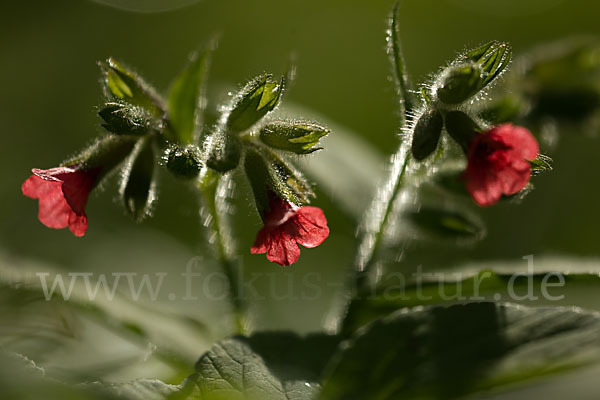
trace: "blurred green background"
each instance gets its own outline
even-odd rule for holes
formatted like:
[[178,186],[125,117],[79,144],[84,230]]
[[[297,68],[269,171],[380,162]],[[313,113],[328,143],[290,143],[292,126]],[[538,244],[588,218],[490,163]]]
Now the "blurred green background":
[[[67,271],[116,272],[169,272],[158,302],[168,310],[181,311],[207,322],[219,335],[228,323],[223,301],[171,302],[166,295],[181,290],[181,275],[192,256],[205,255],[207,272],[216,270],[205,247],[194,195],[185,185],[162,173],[154,218],[140,225],[130,222],[116,201],[116,178],[90,199],[88,207],[89,229],[84,238],[76,238],[66,230],[56,231],[43,227],[36,219],[37,203],[21,195],[20,186],[33,167],[49,169],[93,140],[101,131],[96,107],[102,102],[97,61],[113,56],[131,66],[162,90],[166,90],[191,53],[216,33],[221,36],[210,75],[213,109],[227,98],[222,88],[233,88],[262,72],[284,73],[293,54],[299,75],[284,101],[308,108],[363,138],[382,162],[397,149],[397,106],[385,49],[386,20],[394,2],[378,0],[204,0],[187,7],[163,12],[132,12],[85,0],[3,0],[0,4],[1,77],[0,120],[1,124],[0,261],[16,266],[26,262]],[[573,127],[561,127],[559,145],[552,153],[555,170],[535,180],[537,189],[519,206],[504,204],[481,212],[488,225],[488,237],[477,245],[459,249],[444,244],[425,251],[414,249],[405,270],[420,264],[433,268],[489,259],[519,260],[525,255],[546,256],[556,254],[596,258],[599,254],[598,157],[600,146],[596,132],[583,132]],[[463,49],[493,39],[511,42],[517,55],[537,45],[570,36],[600,33],[600,3],[587,0],[522,1],[456,0],[407,0],[402,7],[401,24],[409,73],[420,82]],[[287,270],[267,262],[264,256],[250,256],[249,247],[261,225],[242,186],[236,221],[246,280],[254,273],[262,274],[254,284],[262,297],[253,299],[256,329],[288,328],[302,332],[320,330],[354,256],[356,216],[347,214],[322,190],[315,204],[325,208],[332,234],[320,248],[303,250],[300,262]],[[318,272],[321,294],[312,300],[276,297],[269,288],[298,285],[307,274]],[[154,10],[158,2],[126,1],[118,3],[139,10]]]

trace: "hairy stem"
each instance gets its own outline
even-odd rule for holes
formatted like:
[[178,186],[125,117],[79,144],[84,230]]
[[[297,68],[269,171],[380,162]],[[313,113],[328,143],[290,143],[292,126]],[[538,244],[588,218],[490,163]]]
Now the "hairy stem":
[[239,263],[234,254],[234,243],[229,225],[227,200],[232,189],[231,178],[227,175],[221,175],[209,170],[199,182],[198,187],[202,198],[204,222],[208,230],[209,241],[214,247],[217,259],[223,272],[227,277],[230,289],[229,297],[234,317],[234,325],[237,334],[245,334],[248,328],[246,319],[247,305],[243,297],[240,279]]
[[404,178],[406,171],[411,159],[411,155],[407,144],[403,143],[396,154],[392,157],[389,177],[380,188],[365,217],[361,231],[358,252],[355,262],[354,277],[353,287],[359,291],[359,293],[370,289],[373,283],[371,280],[373,269],[377,259],[377,255],[384,237],[386,228],[388,224],[395,202],[403,186]]
[[399,8],[402,0],[398,0],[395,5],[390,20],[390,24],[388,34],[388,48],[393,68],[394,79],[398,90],[399,98],[399,104],[400,124],[403,128],[407,122],[407,116],[414,107],[411,91],[411,85],[407,73],[400,37],[400,33],[398,21]]
[[408,132],[408,116],[413,112],[415,107],[411,90],[411,83],[408,77],[401,44],[398,20],[399,8],[402,0],[399,0],[395,5],[390,19],[388,34],[388,51],[393,68],[393,74],[399,98],[400,131],[402,135],[399,149],[392,157],[389,175],[379,188],[374,200],[366,213],[359,232],[359,245],[351,278],[344,302],[342,313],[347,312],[347,308],[352,297],[372,290],[377,282],[373,279],[374,269],[377,264],[377,259],[396,200],[402,191],[405,175],[412,159],[410,149],[412,137]]

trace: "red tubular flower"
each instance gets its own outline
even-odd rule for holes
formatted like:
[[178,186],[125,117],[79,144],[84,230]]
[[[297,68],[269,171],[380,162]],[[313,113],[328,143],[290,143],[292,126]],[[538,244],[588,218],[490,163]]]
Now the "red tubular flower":
[[22,184],[22,191],[25,196],[39,200],[39,209],[38,218],[46,227],[60,229],[68,226],[73,234],[80,237],[85,234],[88,224],[85,209],[89,194],[97,182],[99,169],[77,169],[77,165],[72,167],[59,167],[46,170],[32,169],[33,175]]
[[497,202],[502,195],[512,195],[522,190],[527,184],[531,175],[531,167],[529,162],[535,159],[539,152],[539,145],[528,129],[508,123],[494,127],[485,133],[476,135],[470,144],[467,155],[468,163],[462,178],[466,181],[466,186],[474,200],[481,206],[489,206]]
[[321,209],[309,206],[299,207],[273,195],[270,200],[270,207],[264,216],[264,226],[259,232],[255,242],[251,249],[251,254],[259,254],[266,253],[269,260],[286,267],[296,262],[300,255],[299,244],[310,249],[321,244],[329,236],[329,230],[325,216]]

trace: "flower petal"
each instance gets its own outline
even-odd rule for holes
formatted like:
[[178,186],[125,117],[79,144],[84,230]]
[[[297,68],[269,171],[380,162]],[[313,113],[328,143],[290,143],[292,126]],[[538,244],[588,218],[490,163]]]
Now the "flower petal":
[[87,218],[85,214],[81,215],[78,215],[72,211],[69,216],[69,229],[75,236],[80,237],[84,236],[88,226]]
[[506,195],[512,195],[517,193],[525,187],[529,181],[531,174],[530,164],[526,161],[521,159],[522,160],[515,161],[501,170],[497,171],[497,176],[502,188],[502,193]]
[[467,188],[473,198],[478,205],[485,207],[495,204],[500,198],[502,193],[500,181],[493,175],[488,175],[486,178],[477,180],[478,179],[472,179],[467,181]]
[[39,206],[38,219],[47,227],[58,229],[64,228],[68,226],[70,216],[73,212],[63,195],[61,181],[47,180],[43,179],[36,175],[33,175],[25,181],[21,188],[24,195],[35,199],[39,199]]
[[90,192],[96,184],[99,170],[82,170],[66,167],[59,167],[46,170],[32,169],[33,175],[24,182],[22,189],[23,194],[32,198],[39,199],[39,207],[38,218],[46,226],[58,229],[68,227],[77,236],[84,236],[88,225],[85,208]]
[[94,170],[78,170],[73,172],[60,174],[56,175],[57,178],[63,181],[62,191],[66,200],[77,215],[84,215],[85,208],[88,200],[89,195],[96,183],[98,173]]
[[279,234],[271,240],[270,246],[267,252],[267,259],[283,266],[288,266],[296,262],[299,258],[300,254],[300,250],[298,246],[291,236],[284,232],[279,232]]
[[328,236],[330,231],[328,227],[326,218],[322,210],[316,207],[305,206],[299,209],[294,219],[294,223],[296,227],[296,233],[293,238],[300,244],[308,248],[313,248],[321,244]]
[[262,254],[267,252],[270,246],[271,239],[270,234],[270,229],[264,226],[259,232],[256,239],[254,244],[251,248],[251,254]]
[[498,135],[505,144],[512,147],[511,156],[520,159],[533,160],[538,156],[539,150],[538,142],[528,129],[523,127],[510,124],[503,124],[490,131],[490,134]]

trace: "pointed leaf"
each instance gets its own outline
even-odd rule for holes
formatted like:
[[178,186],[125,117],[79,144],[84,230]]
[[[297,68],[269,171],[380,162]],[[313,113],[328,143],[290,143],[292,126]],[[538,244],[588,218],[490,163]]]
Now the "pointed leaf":
[[206,90],[206,86],[209,67],[213,49],[212,44],[209,48],[200,53],[194,55],[191,60],[182,73],[178,76],[171,89],[168,100],[169,120],[175,132],[177,140],[183,144],[193,144],[200,134],[199,127],[206,102],[204,98]]

